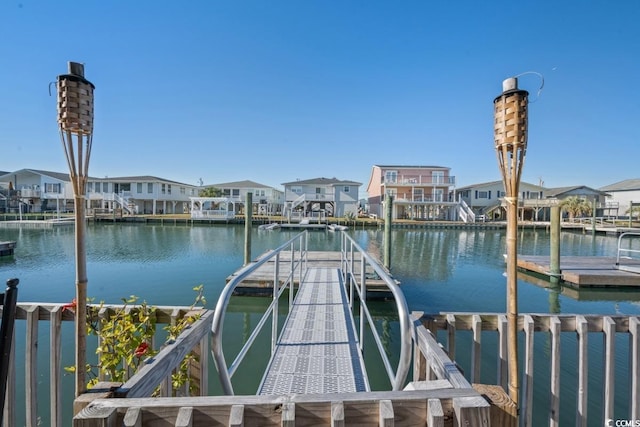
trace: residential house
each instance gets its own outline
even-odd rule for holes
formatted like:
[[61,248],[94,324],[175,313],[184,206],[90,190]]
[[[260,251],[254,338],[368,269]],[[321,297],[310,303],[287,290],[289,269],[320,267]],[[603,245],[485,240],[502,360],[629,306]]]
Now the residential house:
[[72,185],[68,174],[34,169],[22,169],[17,171],[4,173],[0,178],[0,182],[5,187],[3,208],[4,212],[41,212],[49,210],[55,210],[62,211],[73,210],[74,197]]
[[457,201],[455,199],[455,177],[451,175],[450,168],[438,166],[373,165],[367,189],[369,200],[369,213],[383,218],[383,209],[385,198],[389,196],[393,197],[393,219],[439,219],[452,220],[456,218]]
[[[459,200],[467,205],[472,210],[476,217],[488,220],[497,220],[506,218],[506,213],[503,207],[505,192],[504,184],[502,180],[480,183],[458,188],[457,193]],[[523,219],[540,220],[547,213],[544,209],[549,207],[552,202],[546,200],[546,189],[541,186],[532,184],[525,182],[521,182],[519,188],[519,217]]]
[[258,215],[282,215],[284,204],[284,192],[275,188],[252,181],[248,180],[240,181],[215,184],[205,186],[205,188],[216,188],[222,191],[221,197],[229,199],[234,202],[234,208],[237,214],[242,214],[241,209],[244,209],[247,193],[252,193],[252,202],[253,208],[252,213]]
[[594,202],[596,206],[596,216],[600,216],[617,215],[617,206],[614,207],[612,204],[607,204],[607,198],[609,195],[607,192],[599,190],[586,186],[570,186],[566,187],[547,188],[545,194],[547,198],[555,199],[559,202],[569,197],[578,197],[587,201],[591,206]]
[[[131,177],[97,178],[89,177],[87,181],[86,198],[88,209],[103,209],[109,211],[120,209],[130,214],[143,213],[183,213],[189,210],[189,197],[197,195],[197,187],[152,176],[136,176]],[[15,202],[6,209],[18,211],[17,205],[22,206],[23,212],[61,211],[72,211],[74,207],[74,199],[73,188],[68,174],[34,169],[23,169],[0,176],[0,181],[11,186],[16,191]]]
[[[640,205],[640,179],[629,179],[602,187],[598,190],[608,193],[605,206],[609,208],[610,214],[615,216],[620,215],[628,215],[632,202],[635,209]],[[613,212],[615,208],[615,214]]]
[[91,207],[105,209],[109,211],[120,208],[128,214],[180,214],[189,212],[190,198],[198,195],[198,186],[182,183],[153,176],[132,176],[124,177],[88,178],[87,195]]
[[358,215],[358,189],[362,184],[358,182],[342,180],[335,178],[322,178],[295,181],[284,183],[285,206],[284,214],[290,218],[298,216],[303,217],[316,217],[320,218],[325,216],[342,217],[346,215]]

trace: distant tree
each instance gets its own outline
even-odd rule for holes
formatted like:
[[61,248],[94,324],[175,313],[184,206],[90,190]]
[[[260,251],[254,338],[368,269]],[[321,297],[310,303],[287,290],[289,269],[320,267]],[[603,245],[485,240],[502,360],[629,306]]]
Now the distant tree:
[[567,212],[569,216],[570,221],[573,221],[575,217],[580,216],[587,215],[591,215],[592,211],[591,204],[587,200],[577,196],[570,196],[565,199],[560,203],[560,207],[563,212]]
[[640,206],[635,205],[635,202],[634,205],[632,208],[627,209],[625,213],[631,217],[640,217]]
[[199,197],[221,197],[222,195],[222,190],[218,188],[212,187],[207,187],[199,191]]

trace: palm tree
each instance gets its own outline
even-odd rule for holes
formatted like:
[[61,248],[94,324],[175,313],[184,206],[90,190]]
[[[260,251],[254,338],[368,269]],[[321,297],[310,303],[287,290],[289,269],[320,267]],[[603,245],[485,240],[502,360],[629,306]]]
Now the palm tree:
[[207,187],[199,191],[199,197],[221,197],[222,195],[222,190],[218,188],[212,187]]
[[589,215],[591,214],[592,210],[590,203],[586,199],[576,196],[570,196],[565,199],[560,203],[560,207],[563,212],[567,212],[569,216],[569,220],[573,221],[576,216]]

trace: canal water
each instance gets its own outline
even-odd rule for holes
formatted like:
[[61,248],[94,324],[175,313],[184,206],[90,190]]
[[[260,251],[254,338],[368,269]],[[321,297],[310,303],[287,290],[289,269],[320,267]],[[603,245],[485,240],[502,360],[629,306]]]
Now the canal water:
[[[244,250],[244,225],[186,226],[107,224],[90,224],[87,230],[88,295],[97,302],[120,303],[121,299],[134,295],[153,305],[190,305],[195,297],[193,286],[204,285],[209,307],[213,307],[227,277],[242,265]],[[504,312],[506,280],[504,274],[505,230],[399,229],[392,232],[391,274],[400,281],[410,309],[428,313],[451,312]],[[58,227],[50,230],[28,229],[0,229],[0,241],[13,240],[18,242],[14,258],[0,259],[0,278],[19,277],[19,302],[69,302],[74,296],[74,227]],[[640,315],[640,291],[587,290],[578,292],[567,288],[549,289],[534,280],[519,280],[519,312],[534,313],[606,314]],[[233,297],[225,328],[225,350],[228,359],[237,351],[256,323],[269,301],[255,297]],[[617,238],[612,236],[562,232],[561,255],[616,256]],[[268,356],[269,338],[267,332],[248,356],[253,359],[239,370],[234,379],[236,394],[254,394]],[[562,341],[563,368],[569,378],[560,382],[569,397],[562,399],[562,425],[573,423],[575,409],[575,343]],[[627,340],[618,340],[617,353],[626,355],[617,357],[616,416],[626,419],[628,411],[628,371]],[[372,305],[383,340],[392,359],[397,358],[396,349],[398,333],[391,304],[379,302]],[[528,255],[549,255],[549,234],[545,228],[519,231],[518,253]],[[254,228],[252,239],[252,258],[278,246],[297,233],[292,231],[264,231]],[[362,247],[375,254],[381,254],[383,231],[376,229],[359,229],[348,231]],[[590,425],[601,425],[601,396],[598,386],[600,366],[590,366],[590,374],[596,372],[590,400]],[[535,419],[542,421],[548,412],[548,377],[536,378]],[[310,232],[310,250],[330,250],[339,248],[338,234],[322,231]],[[483,337],[483,357],[482,382],[494,384],[496,376],[492,353],[497,345]],[[376,357],[367,354],[367,365],[373,389],[388,388],[383,369]],[[536,370],[548,373],[548,348],[543,344],[535,355]],[[469,353],[462,342],[456,345],[462,368],[469,369],[469,361],[462,356]],[[602,349],[601,339],[591,339],[590,350]],[[212,394],[220,391],[216,378],[212,376]],[[68,343],[71,351],[64,350],[63,358],[72,360],[72,343]],[[72,378],[65,378],[64,389],[72,390]],[[48,386],[44,377],[42,396],[48,395]],[[42,414],[44,426],[48,415]]]

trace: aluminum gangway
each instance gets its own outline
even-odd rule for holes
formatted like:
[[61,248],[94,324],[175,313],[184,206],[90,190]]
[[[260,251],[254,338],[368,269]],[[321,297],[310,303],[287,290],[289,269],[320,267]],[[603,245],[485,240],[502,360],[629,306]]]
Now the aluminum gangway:
[[[266,395],[347,393],[370,391],[362,354],[365,330],[372,334],[393,390],[402,390],[405,384],[412,358],[412,323],[403,294],[393,278],[345,232],[341,232],[341,249],[338,261],[333,265],[314,260],[307,248],[308,231],[304,231],[274,250],[268,252],[236,273],[228,283],[218,299],[212,325],[212,353],[224,394],[234,395],[231,379],[265,325],[271,319],[271,357],[256,394]],[[231,365],[227,366],[222,343],[223,327],[226,310],[235,289],[260,269],[267,269],[273,278],[273,298],[269,306]],[[400,330],[400,354],[397,366],[392,367],[367,306],[367,278],[373,275],[382,280],[395,300]],[[279,306],[282,294],[289,290],[288,315],[280,330],[278,323]],[[353,311],[356,311],[359,328],[354,320]]]

